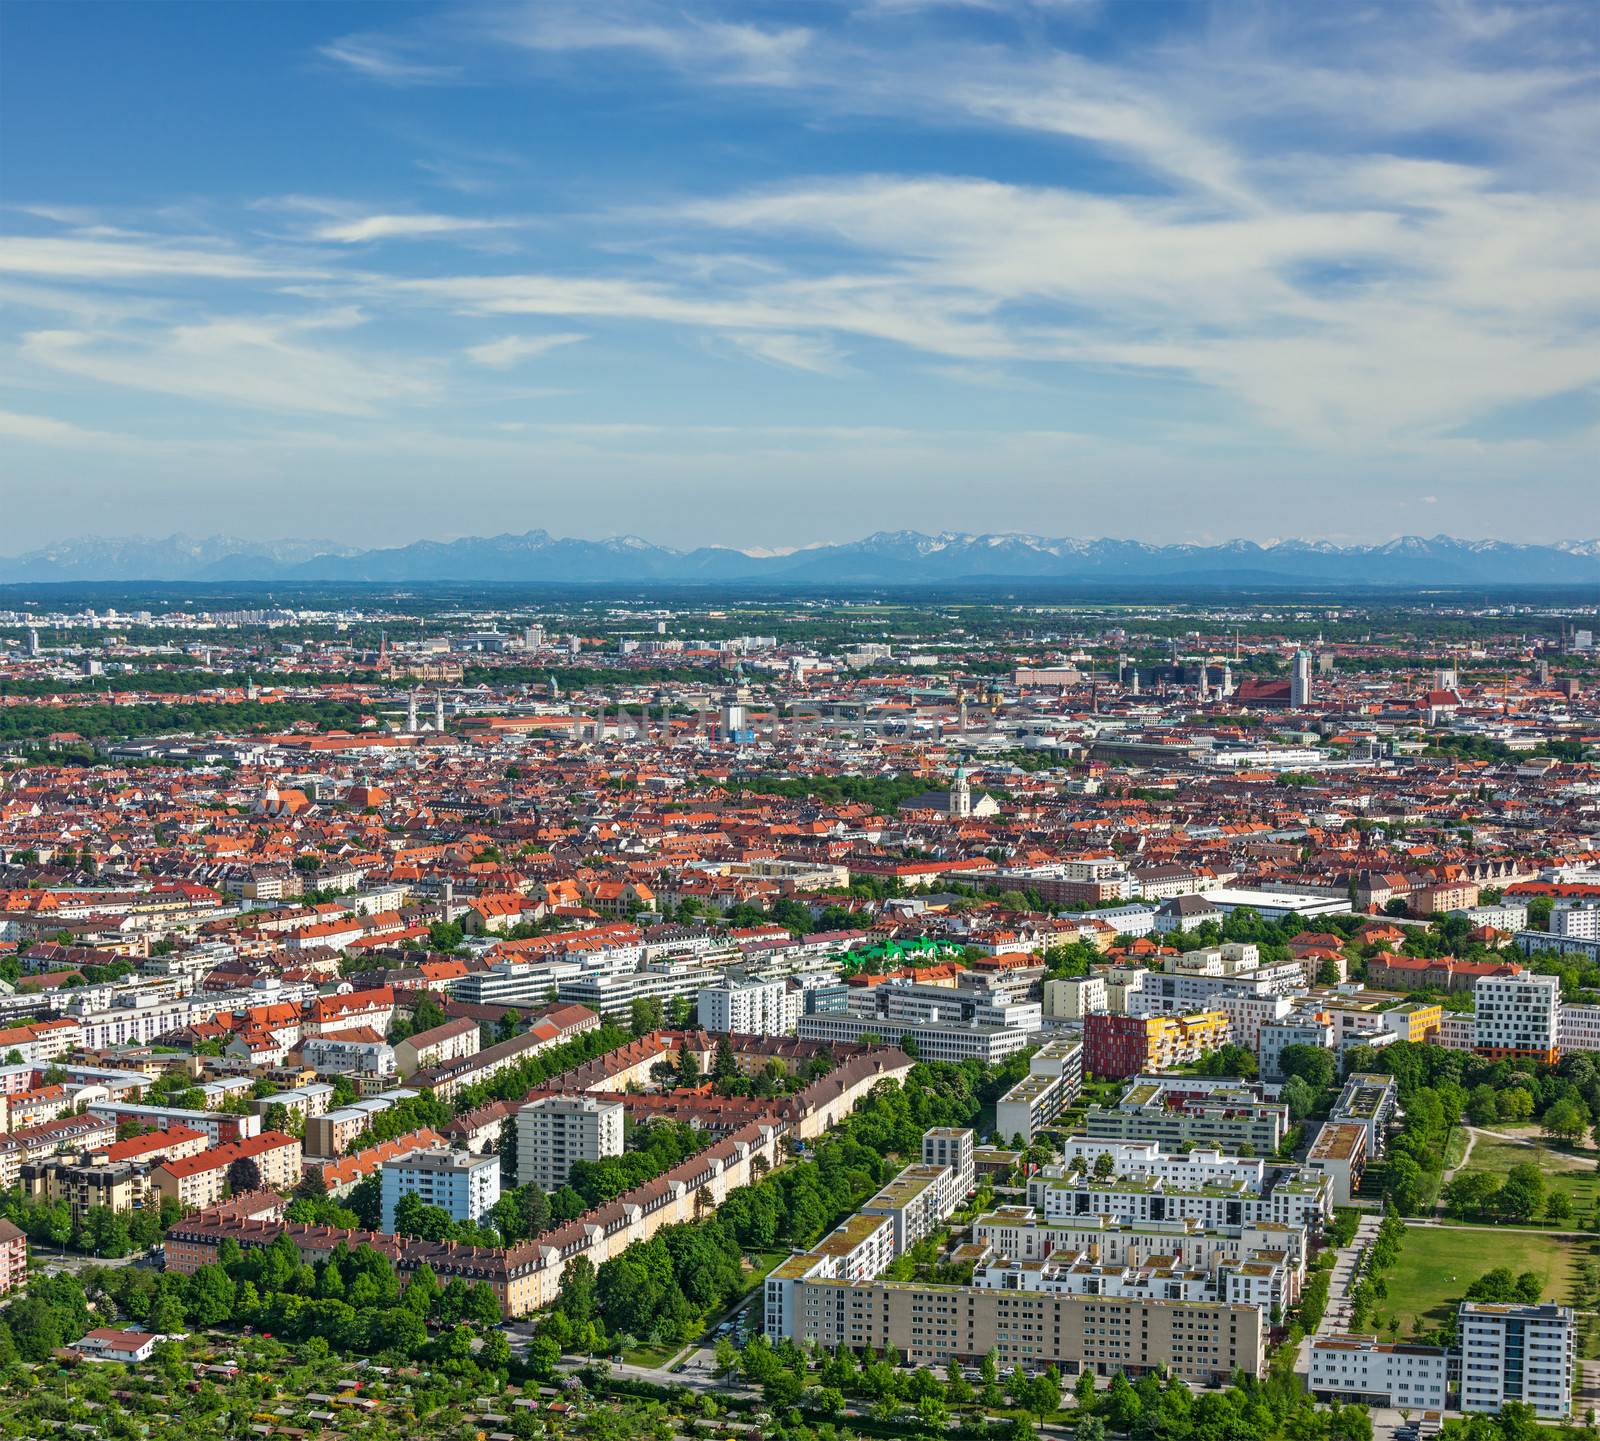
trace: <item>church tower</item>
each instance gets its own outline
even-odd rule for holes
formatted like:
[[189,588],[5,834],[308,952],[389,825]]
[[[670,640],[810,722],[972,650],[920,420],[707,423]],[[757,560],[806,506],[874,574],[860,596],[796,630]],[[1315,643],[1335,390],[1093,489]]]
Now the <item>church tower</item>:
[[957,769],[949,794],[949,815],[953,818],[966,818],[972,815],[972,804],[971,791],[964,766]]

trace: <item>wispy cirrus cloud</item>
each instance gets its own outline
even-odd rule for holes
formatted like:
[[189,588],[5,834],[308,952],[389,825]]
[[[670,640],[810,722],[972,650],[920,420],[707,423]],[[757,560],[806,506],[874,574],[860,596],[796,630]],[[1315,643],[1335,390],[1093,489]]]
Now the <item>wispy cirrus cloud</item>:
[[397,403],[412,405],[434,398],[437,384],[418,367],[367,353],[353,354],[306,338],[322,328],[346,328],[350,317],[337,314],[294,319],[259,317],[221,320],[136,331],[42,330],[24,334],[19,351],[25,360],[68,376],[114,387],[156,392],[201,402],[272,411],[354,417],[376,417]]
[[524,361],[544,355],[556,349],[584,341],[589,337],[580,332],[566,332],[535,336],[507,336],[467,348],[463,354],[476,364],[495,369],[507,369]]
[[518,223],[508,219],[479,218],[423,213],[366,215],[358,219],[332,222],[316,227],[313,238],[347,244],[361,244],[389,240],[429,239],[455,235],[467,235],[505,229]]
[[350,35],[321,46],[317,53],[323,60],[352,71],[364,78],[395,86],[435,85],[454,83],[462,78],[460,67],[424,61],[410,54],[395,39],[373,35]]

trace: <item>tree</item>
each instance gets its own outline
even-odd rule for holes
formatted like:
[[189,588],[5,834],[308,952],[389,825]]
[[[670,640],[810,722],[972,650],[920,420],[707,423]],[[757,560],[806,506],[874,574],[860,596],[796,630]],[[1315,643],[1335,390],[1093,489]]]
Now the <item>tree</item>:
[[1037,1418],[1041,1429],[1047,1416],[1060,1409],[1061,1391],[1059,1370],[1052,1364],[1044,1373],[1028,1380],[1019,1401],[1022,1406]]
[[1318,1094],[1329,1088],[1335,1079],[1337,1068],[1332,1052],[1322,1047],[1302,1044],[1294,1044],[1282,1048],[1279,1061],[1280,1069],[1286,1077],[1299,1076]]
[[1590,1127],[1590,1116],[1582,1103],[1572,1098],[1566,1098],[1556,1102],[1546,1111],[1541,1124],[1545,1134],[1566,1144],[1574,1145]]
[[1495,1210],[1502,1218],[1515,1221],[1528,1221],[1538,1212],[1544,1200],[1545,1182],[1537,1166],[1531,1163],[1524,1163],[1512,1168],[1495,1198]]
[[422,991],[412,1011],[411,1020],[412,1033],[417,1034],[433,1029],[445,1023],[446,1017],[442,1006],[430,991]]
[[630,1029],[635,1037],[642,1037],[665,1026],[665,1015],[661,999],[656,997],[637,997],[630,1004]]
[[215,1264],[207,1264],[199,1267],[190,1278],[187,1291],[190,1314],[195,1324],[203,1326],[219,1325],[232,1317],[235,1301],[235,1285],[222,1267]]
[[1499,1093],[1498,1108],[1500,1120],[1523,1122],[1529,1120],[1534,1115],[1535,1105],[1533,1094],[1524,1086],[1515,1085]]
[[225,1180],[230,1195],[239,1195],[260,1189],[262,1185],[262,1178],[259,1166],[254,1160],[248,1157],[239,1157],[229,1164],[225,1173]]

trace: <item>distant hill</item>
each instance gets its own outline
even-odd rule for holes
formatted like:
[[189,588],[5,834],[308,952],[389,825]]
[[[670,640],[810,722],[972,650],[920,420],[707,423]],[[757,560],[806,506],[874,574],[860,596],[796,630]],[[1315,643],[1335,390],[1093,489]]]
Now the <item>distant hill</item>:
[[882,585],[1010,580],[1122,585],[1153,581],[1206,585],[1293,586],[1322,583],[1383,586],[1480,585],[1564,585],[1600,582],[1600,540],[1543,545],[1409,536],[1370,546],[1291,540],[1264,545],[1239,539],[1215,545],[1154,545],[1132,540],[1052,538],[1017,534],[879,532],[856,541],[770,555],[717,547],[677,550],[627,535],[591,541],[532,532],[414,543],[396,548],[362,550],[312,540],[250,541],[227,537],[83,538],[0,560],[0,583],[96,581],[319,582],[725,583]]

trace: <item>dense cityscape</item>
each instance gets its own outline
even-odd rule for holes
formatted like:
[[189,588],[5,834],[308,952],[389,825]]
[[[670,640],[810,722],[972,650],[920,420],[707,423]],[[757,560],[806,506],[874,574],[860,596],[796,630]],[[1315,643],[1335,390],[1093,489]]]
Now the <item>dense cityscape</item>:
[[1143,604],[849,594],[771,601],[479,592],[85,598],[15,592],[0,617],[0,1286],[0,1425],[11,1435],[890,1435],[1275,1433],[1352,1438],[1591,1424],[1600,1383],[1600,686],[1592,606],[1409,598]]
[[0,0],[0,1441],[1600,1441],[1600,3],[1430,0],[1358,5],[1221,0]]

